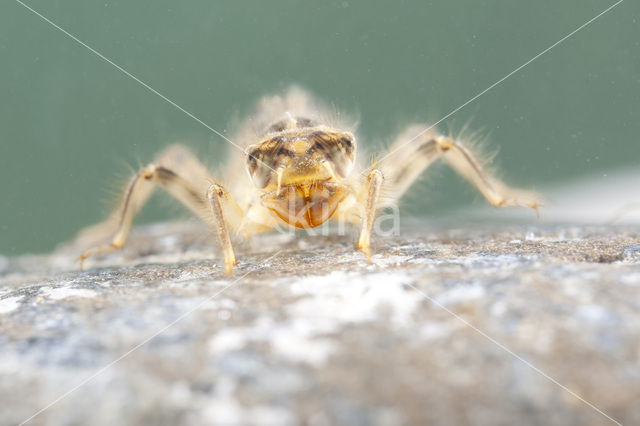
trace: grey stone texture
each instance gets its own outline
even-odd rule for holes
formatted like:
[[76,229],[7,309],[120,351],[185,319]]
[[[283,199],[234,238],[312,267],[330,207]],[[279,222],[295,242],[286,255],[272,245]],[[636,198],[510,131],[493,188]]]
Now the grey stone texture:
[[265,235],[237,246],[239,262],[231,277],[224,276],[215,244],[200,226],[188,223],[163,223],[136,229],[125,250],[89,260],[83,272],[75,261],[81,248],[71,242],[50,255],[0,259],[0,425],[18,424],[50,405],[27,423],[35,425],[161,425],[240,424],[273,425],[304,424],[394,425],[399,424],[472,425],[587,425],[614,424],[608,416],[626,425],[640,424],[640,231],[634,227],[540,226],[513,225],[449,229],[415,226],[394,237],[376,238],[376,252],[370,265],[353,247],[355,236]]

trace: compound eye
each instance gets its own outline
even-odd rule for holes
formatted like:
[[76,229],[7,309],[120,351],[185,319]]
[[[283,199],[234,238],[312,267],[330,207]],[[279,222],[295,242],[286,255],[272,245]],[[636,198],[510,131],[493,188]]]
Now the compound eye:
[[355,138],[354,136],[349,134],[350,135],[346,135],[341,138],[341,143],[347,153],[351,152],[354,150],[355,146]]
[[272,168],[265,163],[264,156],[259,147],[251,146],[246,149],[246,167],[250,178],[255,186],[259,188],[265,188],[270,181]]
[[333,150],[330,155],[336,173],[343,178],[349,175],[353,167],[355,158],[356,138],[351,134],[344,134],[339,140],[337,144],[337,149]]
[[255,149],[249,150],[249,148],[246,152],[246,164],[247,170],[250,176],[254,174],[258,165],[258,158],[256,157],[257,153]]

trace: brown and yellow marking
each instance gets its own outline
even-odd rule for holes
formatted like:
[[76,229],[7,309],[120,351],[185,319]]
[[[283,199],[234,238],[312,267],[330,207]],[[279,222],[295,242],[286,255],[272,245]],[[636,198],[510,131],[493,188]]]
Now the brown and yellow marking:
[[339,204],[348,194],[348,189],[344,185],[331,182],[321,182],[305,185],[291,185],[263,195],[262,204],[275,213],[284,221],[290,225],[303,229],[316,227],[324,223],[331,218]]
[[322,181],[326,180],[337,181],[346,177],[350,172],[354,163],[355,149],[355,137],[350,133],[315,127],[304,127],[302,128],[292,128],[270,135],[261,142],[251,145],[246,149],[247,159],[247,169],[254,183],[257,187],[268,191],[279,190],[284,186],[309,184],[315,181]]

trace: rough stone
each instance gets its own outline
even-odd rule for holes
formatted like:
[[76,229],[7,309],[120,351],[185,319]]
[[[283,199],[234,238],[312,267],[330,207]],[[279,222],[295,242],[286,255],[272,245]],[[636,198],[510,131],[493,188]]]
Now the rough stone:
[[378,238],[372,265],[352,249],[355,237],[267,235],[238,247],[239,263],[230,278],[223,274],[214,244],[197,224],[166,223],[136,229],[126,250],[90,260],[84,272],[77,269],[78,246],[70,243],[49,255],[0,260],[0,424],[18,424],[52,404],[28,424],[265,424],[373,424],[505,424],[614,424],[606,415],[624,424],[640,423],[640,231],[630,227],[513,226],[442,230],[418,225],[394,237]]

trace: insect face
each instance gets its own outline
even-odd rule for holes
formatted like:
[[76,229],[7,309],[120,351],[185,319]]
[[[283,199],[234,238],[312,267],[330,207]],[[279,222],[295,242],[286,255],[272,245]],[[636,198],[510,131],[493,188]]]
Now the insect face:
[[249,146],[246,151],[246,166],[253,183],[258,188],[266,191],[261,198],[262,204],[268,208],[290,225],[300,228],[310,228],[318,226],[325,222],[332,216],[338,205],[348,193],[347,187],[340,182],[347,177],[353,168],[356,150],[355,138],[351,133],[318,126],[309,120],[296,119],[290,116],[288,120],[276,123],[269,127],[267,135],[261,142]]
[[246,151],[246,166],[253,183],[258,188],[268,190],[280,189],[284,186],[309,184],[313,182],[324,181],[337,182],[347,177],[353,168],[356,150],[356,143],[355,138],[351,133],[316,127],[298,129],[291,129],[271,134],[261,142],[249,146]]

